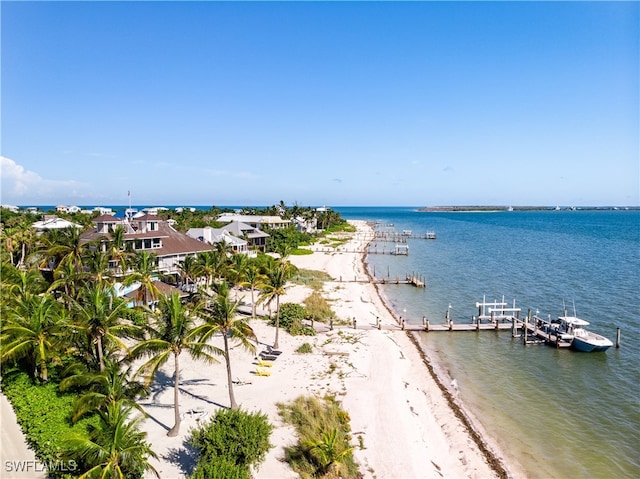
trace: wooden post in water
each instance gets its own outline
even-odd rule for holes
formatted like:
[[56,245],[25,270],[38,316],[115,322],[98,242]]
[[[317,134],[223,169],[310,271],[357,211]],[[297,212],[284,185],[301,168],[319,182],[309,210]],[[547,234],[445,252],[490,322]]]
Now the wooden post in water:
[[616,336],[616,348],[618,348],[620,347],[621,339],[621,331],[619,327],[617,327]]
[[426,323],[426,332],[429,332],[430,326],[429,320],[427,320]]
[[527,315],[527,317],[525,319],[524,328],[524,332],[523,341],[525,345],[527,344],[528,336],[528,331],[529,315]]

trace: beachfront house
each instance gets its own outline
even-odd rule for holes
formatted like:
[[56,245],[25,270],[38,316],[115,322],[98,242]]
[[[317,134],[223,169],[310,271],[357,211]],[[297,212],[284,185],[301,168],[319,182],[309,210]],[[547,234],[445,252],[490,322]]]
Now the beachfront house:
[[248,241],[232,234],[226,228],[213,228],[208,226],[203,228],[191,228],[185,233],[189,236],[212,245],[223,242],[235,253],[249,254]]
[[247,215],[231,213],[222,213],[217,219],[218,222],[225,223],[230,223],[234,222],[243,223],[257,229],[261,229],[266,227],[275,229],[284,228],[291,224],[291,220],[285,220],[278,216],[266,215]]
[[225,241],[235,252],[248,254],[252,251],[266,251],[266,242],[270,235],[259,229],[248,224],[236,221],[234,221],[221,228],[213,228],[209,227],[201,228],[193,228],[187,231],[187,234],[192,237],[211,244],[215,244],[221,241]]
[[[124,236],[125,248],[135,252],[142,251],[148,251],[156,256],[157,271],[164,275],[173,275],[177,278],[180,272],[179,265],[187,256],[195,256],[200,252],[213,250],[212,246],[189,236],[174,229],[169,222],[155,215],[146,215],[133,219],[119,218],[109,215],[101,215],[92,220],[95,226],[93,230],[82,234],[82,240],[86,242],[93,241],[101,241],[102,247],[106,250],[107,242],[111,239],[111,235],[118,226],[122,226],[125,232]],[[116,270],[120,267],[114,260],[109,266]]]

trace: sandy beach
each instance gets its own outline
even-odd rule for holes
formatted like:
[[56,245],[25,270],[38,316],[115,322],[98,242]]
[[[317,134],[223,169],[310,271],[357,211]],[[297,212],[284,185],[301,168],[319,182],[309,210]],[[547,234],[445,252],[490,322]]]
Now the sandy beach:
[[[297,476],[282,459],[284,447],[296,442],[293,427],[282,423],[275,404],[290,401],[302,395],[334,394],[350,416],[355,449],[354,454],[364,477],[408,478],[493,478],[508,475],[501,453],[476,434],[475,440],[464,421],[469,416],[449,404],[446,395],[455,396],[455,387],[433,379],[409,333],[397,327],[397,320],[383,302],[374,285],[368,281],[361,254],[345,252],[362,250],[367,234],[357,234],[338,251],[315,252],[311,255],[289,257],[298,268],[327,271],[336,281],[326,281],[322,292],[339,319],[356,319],[358,328],[342,326],[329,330],[328,326],[315,324],[319,332],[315,337],[290,335],[280,331],[280,348],[283,352],[273,365],[270,376],[257,376],[255,354],[236,348],[232,352],[232,372],[238,382],[233,389],[241,409],[265,413],[274,427],[271,442],[274,446],[255,473],[256,478],[292,478]],[[163,478],[180,478],[190,471],[194,460],[194,453],[186,442],[191,430],[204,418],[229,405],[224,363],[206,366],[182,355],[180,410],[184,415],[179,436],[170,438],[165,434],[173,424],[173,406],[172,369],[167,365],[152,387],[152,394],[141,403],[149,416],[143,425],[153,449],[160,458],[151,462]],[[251,320],[262,347],[273,344],[275,329],[262,320]],[[301,302],[312,292],[307,286],[291,285],[280,302]],[[313,346],[312,354],[299,354],[294,351],[306,341]],[[353,221],[359,232],[366,232],[369,227],[364,221]],[[479,444],[485,448],[498,467],[490,465]],[[375,326],[377,317],[385,327],[379,330]]]

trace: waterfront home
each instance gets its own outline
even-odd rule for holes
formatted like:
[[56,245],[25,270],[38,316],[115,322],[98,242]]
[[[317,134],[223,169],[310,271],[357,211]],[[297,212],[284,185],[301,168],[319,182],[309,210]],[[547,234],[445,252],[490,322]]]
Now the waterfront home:
[[[124,229],[125,248],[135,252],[146,251],[155,254],[157,271],[162,274],[179,276],[179,264],[188,256],[195,256],[200,252],[214,250],[212,246],[189,236],[174,229],[169,222],[155,215],[147,215],[131,219],[125,218],[119,218],[109,215],[101,215],[92,220],[95,226],[93,230],[83,233],[82,240],[87,242],[92,241],[102,241],[102,247],[106,250],[107,244],[116,228],[121,225]],[[119,266],[114,260],[110,267],[117,270]]]
[[200,228],[193,228],[187,231],[187,235],[210,244],[215,244],[220,241],[224,241],[232,248],[234,252],[243,253],[247,253],[251,250],[255,250],[266,251],[266,240],[270,235],[259,229],[248,224],[234,221],[221,228],[214,228],[210,227]]
[[231,213],[224,213],[217,217],[217,222],[228,223],[236,222],[243,223],[257,229],[260,229],[266,226],[273,229],[284,228],[291,224],[291,220],[285,220],[278,216],[266,215],[247,215]]

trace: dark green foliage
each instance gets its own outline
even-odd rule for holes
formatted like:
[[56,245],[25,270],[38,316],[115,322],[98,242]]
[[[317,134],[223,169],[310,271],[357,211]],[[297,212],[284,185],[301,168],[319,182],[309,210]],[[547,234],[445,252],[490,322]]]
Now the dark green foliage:
[[[64,451],[62,439],[73,433],[88,438],[88,430],[90,425],[96,426],[99,418],[95,415],[81,420],[75,424],[71,424],[74,394],[59,394],[58,385],[52,382],[42,385],[35,384],[26,373],[5,374],[2,385],[4,393],[12,404],[18,420],[26,437],[27,441],[34,450],[38,459],[43,463],[54,463],[61,458]],[[62,473],[58,472],[54,477],[65,477]]]
[[298,231],[295,226],[292,225],[285,228],[265,228],[265,230],[270,236],[268,239],[267,247],[268,251],[279,252],[295,250],[302,244],[308,244],[312,241],[313,237],[311,234]]
[[[292,335],[306,335],[311,336],[315,335],[315,330],[307,326],[303,325],[302,320],[307,317],[307,313],[305,309],[302,305],[295,303],[285,303],[280,306],[280,327],[283,328]],[[272,319],[272,324],[274,323]]]
[[191,477],[201,479],[229,478],[246,479],[251,477],[250,468],[263,462],[268,451],[272,446],[269,441],[272,430],[266,415],[259,413],[250,413],[237,409],[221,410],[207,423],[199,429],[194,430],[190,440],[191,444],[199,450],[200,456],[195,469]]

